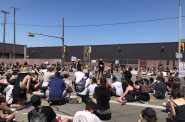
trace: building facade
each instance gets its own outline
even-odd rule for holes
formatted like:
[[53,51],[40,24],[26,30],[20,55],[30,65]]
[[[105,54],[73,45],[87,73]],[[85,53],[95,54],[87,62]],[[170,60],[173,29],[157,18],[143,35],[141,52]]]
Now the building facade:
[[[91,45],[92,48],[91,59],[99,59],[101,58],[107,60],[126,59],[132,59],[151,60],[177,60],[175,55],[178,50],[178,43],[176,42],[170,42],[168,43],[151,43],[131,44],[125,44],[105,45]],[[57,46],[59,47],[28,47],[27,50],[27,55],[32,59],[57,59],[61,58],[62,54],[62,50],[61,46]],[[87,59],[86,58],[86,54],[88,46],[67,46],[66,49],[67,54],[66,57],[66,61],[70,61],[72,55],[83,60]],[[185,59],[184,54],[183,52],[183,60]]]
[[[12,59],[14,54],[14,45],[13,44],[9,44],[5,43],[6,44],[0,43],[0,58],[3,59],[1,58],[8,59]],[[24,45],[17,45],[16,43],[15,48],[15,58],[17,59],[21,59],[26,58],[26,46]]]

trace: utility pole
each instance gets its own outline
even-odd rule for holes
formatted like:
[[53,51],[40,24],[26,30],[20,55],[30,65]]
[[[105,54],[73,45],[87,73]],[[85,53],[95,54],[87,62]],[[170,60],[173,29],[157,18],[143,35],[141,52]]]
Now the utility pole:
[[[180,0],[179,1],[179,24],[178,37],[178,43],[179,41],[178,48],[178,52],[180,55],[181,51],[181,21],[182,17],[181,14],[181,10],[182,6],[181,5],[182,1]],[[178,60],[178,66],[180,64],[181,60],[181,57],[179,57]],[[177,67],[181,68],[179,66]]]
[[65,64],[65,60],[64,47],[64,19],[63,17],[62,26],[62,60],[61,61],[63,65]]
[[6,15],[10,13],[9,12],[2,10],[1,11],[3,14],[4,12],[4,25],[3,38],[3,54],[2,58],[4,59],[6,51],[5,47],[5,43],[6,29]]
[[14,37],[13,50],[13,57],[11,58],[15,59],[15,53],[16,55],[15,51],[16,37],[16,10],[20,10],[14,7],[10,7],[14,10],[14,25],[13,23],[14,27],[13,25],[14,31]]

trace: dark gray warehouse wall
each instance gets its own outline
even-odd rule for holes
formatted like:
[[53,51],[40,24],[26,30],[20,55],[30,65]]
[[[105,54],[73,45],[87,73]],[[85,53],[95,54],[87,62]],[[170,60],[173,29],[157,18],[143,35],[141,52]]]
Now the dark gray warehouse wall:
[[[176,42],[170,42],[168,43],[151,43],[131,44],[126,44],[106,45],[92,45],[92,50],[91,59],[101,59],[99,58],[108,59],[113,59],[111,60],[120,59],[132,59],[151,60],[176,60],[175,53],[178,49],[178,43]],[[31,47],[27,48],[27,55],[31,58],[40,58],[52,59],[61,58],[61,47]],[[83,48],[86,46],[69,46],[67,47],[68,55],[66,58],[68,62],[72,56],[75,56],[81,59],[84,59],[84,51],[86,51],[86,48]],[[183,52],[183,59],[185,59],[184,56],[185,56]]]

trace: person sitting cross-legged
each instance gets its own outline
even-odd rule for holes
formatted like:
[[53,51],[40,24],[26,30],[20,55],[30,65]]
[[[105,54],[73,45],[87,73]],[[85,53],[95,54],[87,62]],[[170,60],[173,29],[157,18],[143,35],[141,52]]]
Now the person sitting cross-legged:
[[90,101],[86,103],[86,105],[85,110],[81,111],[77,111],[73,119],[73,122],[102,122],[94,113],[96,110],[96,104],[94,102]]
[[40,96],[36,95],[33,95],[30,99],[31,104],[34,106],[34,109],[29,112],[27,118],[28,118],[28,122],[34,122],[32,121],[40,122],[44,121],[45,122],[54,122],[58,121],[56,119],[56,114],[51,107],[52,106],[41,106],[41,100]]
[[49,83],[49,87],[47,91],[46,90],[46,95],[48,99],[49,102],[58,102],[64,100],[65,96],[66,98],[67,92],[65,86],[64,80],[62,78],[61,80],[60,73],[58,72],[56,72],[54,77],[50,79]]
[[109,86],[109,85],[105,76],[103,77],[101,77],[100,80],[100,85],[96,87],[94,92],[93,97],[96,99],[97,103],[97,109],[95,114],[102,120],[110,120],[111,118],[111,109],[109,101],[110,101],[111,93]]

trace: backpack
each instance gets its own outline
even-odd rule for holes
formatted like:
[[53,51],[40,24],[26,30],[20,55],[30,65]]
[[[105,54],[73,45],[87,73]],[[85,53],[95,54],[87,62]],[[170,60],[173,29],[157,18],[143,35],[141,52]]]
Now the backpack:
[[30,122],[47,122],[47,116],[45,114],[41,112],[42,110],[42,108],[40,108],[38,112],[34,109],[32,111],[33,115],[30,119]]
[[76,85],[76,92],[83,92],[85,89],[86,80],[89,78],[82,78]]

